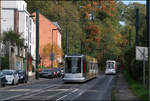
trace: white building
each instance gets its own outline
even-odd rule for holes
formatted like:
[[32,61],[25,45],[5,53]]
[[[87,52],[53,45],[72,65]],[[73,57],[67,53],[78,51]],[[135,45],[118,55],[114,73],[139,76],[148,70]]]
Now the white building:
[[[22,38],[26,39],[24,45],[28,47],[27,49],[22,49],[22,53],[19,53],[19,57],[20,56],[24,58],[25,58],[27,51],[31,54],[33,60],[35,61],[36,59],[36,54],[35,50],[36,44],[36,35],[35,31],[36,31],[35,23],[33,22],[33,18],[32,18],[27,10],[27,4],[26,2],[22,0],[18,1],[9,1],[5,0],[7,1],[1,1],[1,8],[2,6],[1,15],[1,33],[4,33],[2,32],[12,30],[17,32],[22,33]],[[17,51],[18,48],[15,48],[15,53],[16,53],[14,57],[16,57],[16,59],[14,63],[14,66],[11,66],[17,69],[20,68],[24,67],[26,66],[22,63],[25,62],[20,60],[22,59],[17,59],[18,54]],[[34,65],[35,65],[34,61],[33,64]]]

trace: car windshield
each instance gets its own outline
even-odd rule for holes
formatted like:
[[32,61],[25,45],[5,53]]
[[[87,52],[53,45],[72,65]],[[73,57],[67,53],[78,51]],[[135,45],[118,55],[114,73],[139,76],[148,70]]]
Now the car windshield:
[[16,72],[18,72],[18,74],[23,74],[25,73],[21,70],[20,70]]
[[13,72],[11,71],[4,71],[2,72],[6,75],[13,75]]

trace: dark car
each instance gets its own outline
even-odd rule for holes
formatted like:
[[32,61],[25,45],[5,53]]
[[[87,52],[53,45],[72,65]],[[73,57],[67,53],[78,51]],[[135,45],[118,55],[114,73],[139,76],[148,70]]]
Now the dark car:
[[6,85],[6,81],[5,76],[1,70],[0,72],[0,86],[4,86],[3,87]]
[[61,72],[60,68],[55,68],[57,67],[53,68],[52,69],[55,77],[61,77]]
[[27,76],[25,71],[23,70],[17,70],[17,72],[19,76],[19,83],[27,83]]
[[43,69],[40,73],[39,71],[40,77],[53,78],[54,76],[53,70],[49,69]]
[[64,68],[60,68],[61,72],[61,76],[63,79],[64,75]]

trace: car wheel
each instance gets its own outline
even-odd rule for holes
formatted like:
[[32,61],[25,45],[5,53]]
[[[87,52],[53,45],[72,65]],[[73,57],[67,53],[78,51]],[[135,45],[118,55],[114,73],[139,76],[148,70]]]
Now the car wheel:
[[19,79],[16,84],[17,86],[19,83]]
[[12,85],[14,85],[14,79],[12,82]]
[[24,80],[25,83],[27,83],[27,80]]

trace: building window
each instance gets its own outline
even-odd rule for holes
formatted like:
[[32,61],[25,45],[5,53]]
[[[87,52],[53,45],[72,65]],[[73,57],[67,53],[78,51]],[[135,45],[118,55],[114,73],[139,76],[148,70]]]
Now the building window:
[[30,44],[31,42],[31,38],[32,40],[31,35],[31,31],[30,34]]
[[31,44],[30,46],[30,54],[31,52]]
[[32,20],[30,18],[30,31],[32,31]]
[[28,16],[26,16],[26,26],[28,29]]

